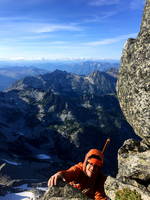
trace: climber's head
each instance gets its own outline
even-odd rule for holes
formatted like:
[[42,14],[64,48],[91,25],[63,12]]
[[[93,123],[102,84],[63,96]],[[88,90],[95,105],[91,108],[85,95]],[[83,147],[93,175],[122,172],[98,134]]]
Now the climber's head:
[[102,152],[97,149],[92,149],[86,154],[85,159],[83,165],[83,170],[86,174],[87,176],[91,177],[97,175],[99,173],[100,169],[103,165],[104,156]]

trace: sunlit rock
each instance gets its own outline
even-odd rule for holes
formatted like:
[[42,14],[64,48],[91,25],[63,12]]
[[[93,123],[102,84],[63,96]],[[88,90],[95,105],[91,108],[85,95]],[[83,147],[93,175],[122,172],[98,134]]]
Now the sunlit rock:
[[136,39],[128,39],[124,49],[121,61],[121,66],[119,74],[119,77],[117,85],[117,92],[121,107],[127,120],[133,128],[137,135],[144,139],[147,144],[150,144],[150,109],[149,111],[150,105],[150,1],[147,0],[140,32]]

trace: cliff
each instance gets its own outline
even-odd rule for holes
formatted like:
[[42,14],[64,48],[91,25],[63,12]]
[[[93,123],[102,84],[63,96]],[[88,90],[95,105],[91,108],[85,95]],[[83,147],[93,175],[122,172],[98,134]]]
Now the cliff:
[[141,196],[142,200],[150,200],[150,113],[149,109],[150,105],[150,45],[150,0],[147,0],[145,6],[143,18],[141,26],[140,31],[136,39],[128,39],[125,45],[122,56],[121,61],[121,66],[119,74],[119,78],[117,84],[117,92],[121,108],[127,120],[133,128],[136,134],[141,137],[142,141],[137,141],[130,139],[126,141],[123,146],[119,149],[118,156],[118,173],[116,179],[109,177],[106,182],[106,187],[107,193],[111,198],[112,200],[115,199],[115,191],[125,188],[129,188],[132,190],[136,190]]
[[150,144],[150,136],[149,132],[150,132],[149,110],[148,108],[150,104],[149,92],[150,88],[150,1],[147,0],[145,8],[144,13],[143,19],[140,31],[136,39],[128,39],[124,49],[121,61],[121,66],[119,74],[119,77],[117,85],[117,92],[121,107],[127,120],[134,129],[137,135],[144,139],[147,144]]

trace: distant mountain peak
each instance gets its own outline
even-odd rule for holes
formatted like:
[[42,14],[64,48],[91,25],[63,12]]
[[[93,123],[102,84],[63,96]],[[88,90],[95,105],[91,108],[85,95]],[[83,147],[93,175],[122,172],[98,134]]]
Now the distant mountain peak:
[[103,73],[98,70],[96,70],[90,74],[89,77],[94,77],[92,78],[96,77],[94,78],[101,76],[102,74]]
[[116,79],[110,75],[104,72],[101,72],[97,70],[88,76],[83,76],[74,74],[59,70],[55,70],[54,72],[48,73],[42,75],[31,77],[27,77],[21,80],[17,81],[9,91],[14,90],[28,90],[35,89],[41,91],[41,90],[46,92],[49,90],[51,90],[56,93],[62,94],[75,93],[79,95],[80,95],[85,92],[86,92],[97,95],[105,94],[110,93],[115,93],[115,89]]
[[54,74],[67,74],[67,72],[62,70],[57,69],[52,72]]

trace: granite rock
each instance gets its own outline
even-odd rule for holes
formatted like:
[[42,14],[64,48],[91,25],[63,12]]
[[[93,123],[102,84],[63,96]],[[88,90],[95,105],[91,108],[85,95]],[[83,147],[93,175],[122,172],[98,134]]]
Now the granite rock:
[[39,200],[50,200],[48,199],[55,200],[82,200],[80,199],[86,200],[90,200],[89,198],[82,194],[79,190],[74,188],[68,184],[64,182],[60,181],[59,180],[58,186],[54,186],[49,188],[49,189],[45,194],[43,198]]
[[108,196],[113,200],[115,199],[115,194],[117,190],[121,190],[124,188],[128,188],[131,190],[136,190],[141,196],[142,200],[150,200],[150,113],[149,109],[150,105],[150,43],[150,0],[147,0],[145,6],[143,18],[140,31],[136,39],[129,38],[126,43],[123,52],[121,60],[121,64],[117,86],[117,92],[121,108],[127,120],[133,128],[135,132],[143,141],[137,141],[130,139],[124,142],[123,146],[119,149],[118,154],[118,173],[116,178],[108,177],[105,183],[105,189]]
[[150,114],[149,110],[150,102],[150,48],[150,0],[147,0],[144,12],[143,19],[140,31],[136,39],[129,38],[126,43],[123,52],[121,60],[121,64],[117,86],[117,92],[121,107],[124,114],[127,120],[133,128],[136,134],[144,139],[145,143],[150,144]]
[[140,143],[142,142],[131,140],[133,139],[128,139],[130,140],[125,141],[124,145],[119,149],[118,156],[118,167],[119,169],[117,177],[119,178],[124,177],[125,177],[136,180],[143,182],[143,185],[149,182],[150,182],[150,150],[147,146],[147,148]]
[[136,190],[141,196],[142,200],[150,200],[150,195],[148,191],[147,190],[143,190],[137,183],[137,185],[133,185],[132,183],[127,184],[122,182],[122,181],[119,180],[109,176],[106,181],[105,183],[105,187],[106,193],[111,199],[111,200],[115,200],[116,192],[116,191],[121,190],[125,188],[129,188],[132,191]]

